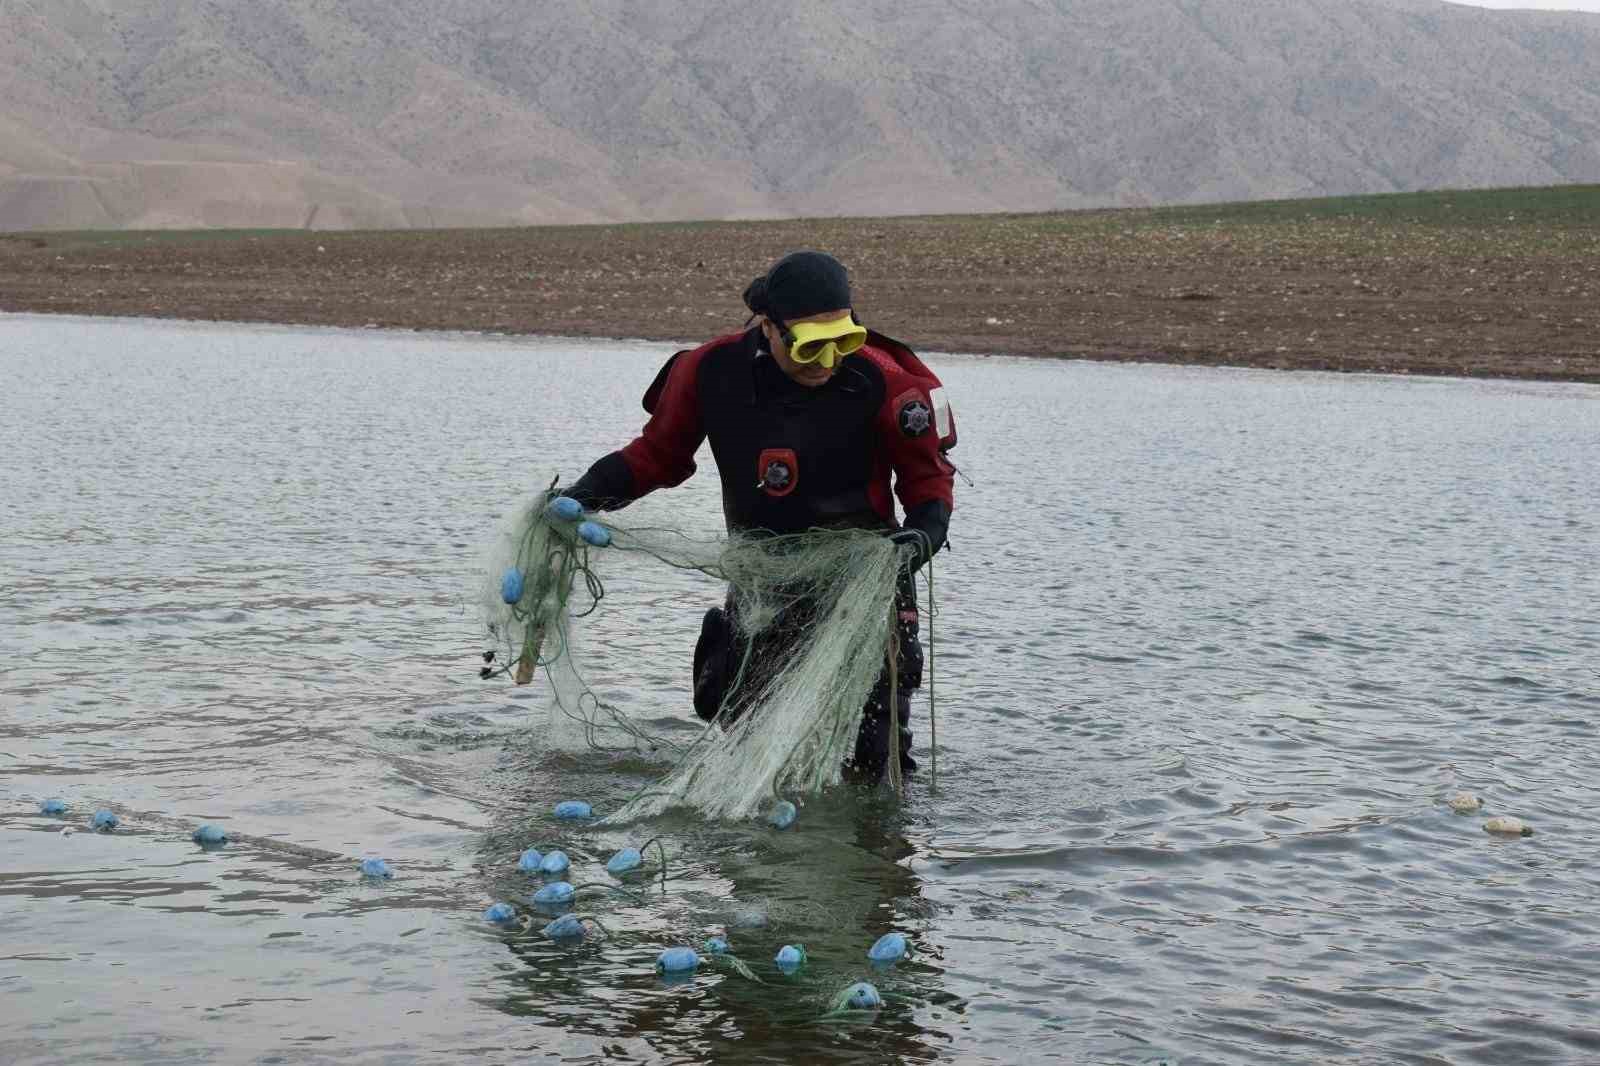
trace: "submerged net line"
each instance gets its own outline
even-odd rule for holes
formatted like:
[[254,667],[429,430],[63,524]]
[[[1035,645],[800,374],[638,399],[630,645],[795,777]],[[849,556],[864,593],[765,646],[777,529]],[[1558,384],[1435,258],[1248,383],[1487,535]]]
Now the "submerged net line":
[[[483,598],[488,633],[495,645],[482,676],[511,675],[526,684],[540,671],[549,679],[555,710],[579,726],[589,747],[612,751],[668,749],[676,761],[664,777],[639,792],[607,821],[630,821],[687,805],[714,819],[746,817],[781,795],[811,794],[840,782],[844,762],[852,753],[865,704],[885,665],[893,637],[899,558],[894,544],[874,531],[816,530],[791,535],[696,537],[666,528],[628,528],[588,515],[583,523],[557,516],[541,495],[512,514],[487,562]],[[638,554],[675,569],[696,571],[727,584],[735,633],[730,678],[716,719],[685,745],[655,735],[615,704],[600,698],[583,678],[573,653],[576,629],[606,595],[602,576],[610,552]]]

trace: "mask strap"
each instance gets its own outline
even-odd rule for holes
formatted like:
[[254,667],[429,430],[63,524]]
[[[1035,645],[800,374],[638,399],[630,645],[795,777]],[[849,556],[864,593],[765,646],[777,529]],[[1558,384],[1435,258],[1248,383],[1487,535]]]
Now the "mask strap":
[[770,311],[763,312],[769,321],[776,325],[785,344],[792,346],[794,342],[794,335],[791,329],[785,321],[774,313]]

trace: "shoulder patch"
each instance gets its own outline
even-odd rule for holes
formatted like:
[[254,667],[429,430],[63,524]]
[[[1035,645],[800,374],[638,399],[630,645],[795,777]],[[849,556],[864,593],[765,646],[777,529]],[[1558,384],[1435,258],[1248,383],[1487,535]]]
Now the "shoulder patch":
[[897,420],[901,433],[907,437],[916,438],[927,432],[934,425],[934,411],[918,390],[909,390],[896,399]]

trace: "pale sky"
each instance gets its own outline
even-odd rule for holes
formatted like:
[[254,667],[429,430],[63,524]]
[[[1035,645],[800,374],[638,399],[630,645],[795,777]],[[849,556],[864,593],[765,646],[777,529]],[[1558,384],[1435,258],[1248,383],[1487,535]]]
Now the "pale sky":
[[1600,0],[1449,0],[1452,2],[1481,7],[1505,9],[1534,9],[1579,11],[1600,13]]

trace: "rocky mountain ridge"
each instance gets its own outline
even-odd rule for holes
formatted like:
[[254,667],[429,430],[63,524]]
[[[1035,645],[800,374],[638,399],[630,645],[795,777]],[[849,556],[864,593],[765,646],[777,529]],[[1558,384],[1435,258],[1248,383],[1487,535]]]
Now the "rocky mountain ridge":
[[1600,15],[1482,10],[1427,0],[800,0],[784,2],[594,0],[583,7],[510,0],[0,0],[0,229],[195,226],[373,227],[1032,210],[1600,180]]

